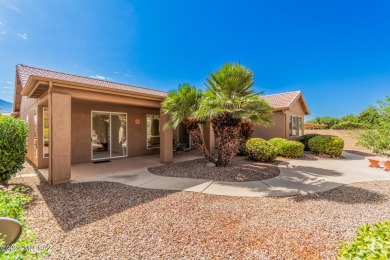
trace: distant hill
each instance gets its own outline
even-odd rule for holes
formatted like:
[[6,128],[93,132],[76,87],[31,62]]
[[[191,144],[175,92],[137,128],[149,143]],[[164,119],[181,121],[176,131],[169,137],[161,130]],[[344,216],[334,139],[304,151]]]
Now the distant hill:
[[13,104],[9,102],[5,101],[1,99],[0,100],[0,112],[4,113],[8,113],[12,112],[13,106]]

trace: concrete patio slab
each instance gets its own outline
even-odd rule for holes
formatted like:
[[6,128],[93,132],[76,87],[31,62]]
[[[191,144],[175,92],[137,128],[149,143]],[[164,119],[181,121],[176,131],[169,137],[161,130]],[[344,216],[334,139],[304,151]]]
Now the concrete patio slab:
[[144,188],[154,189],[177,190],[189,191],[198,192],[202,192],[213,182],[210,180],[194,179],[186,178],[182,178],[162,177],[161,176],[151,181],[139,186],[139,187]]
[[202,192],[208,194],[217,195],[234,196],[253,197],[266,196],[269,186],[260,181],[242,182],[227,182],[215,181]]
[[[343,152],[343,159],[316,160],[292,160],[279,164],[280,175],[276,177],[262,181],[244,182],[225,182],[199,179],[166,177],[154,175],[147,170],[148,167],[163,165],[153,156],[147,156],[139,158],[128,158],[124,159],[120,162],[115,162],[101,166],[90,165],[85,164],[72,166],[72,176],[75,168],[76,176],[81,177],[71,182],[86,182],[99,181],[116,182],[136,187],[152,189],[159,189],[196,192],[208,194],[230,196],[256,197],[277,196],[288,196],[305,194],[326,191],[343,185],[357,182],[381,180],[390,180],[390,172],[386,172],[381,169],[368,167],[368,163],[365,157],[349,153]],[[199,158],[199,156],[189,156],[185,157],[180,157],[176,162],[195,159]],[[88,172],[86,175],[84,171]]]

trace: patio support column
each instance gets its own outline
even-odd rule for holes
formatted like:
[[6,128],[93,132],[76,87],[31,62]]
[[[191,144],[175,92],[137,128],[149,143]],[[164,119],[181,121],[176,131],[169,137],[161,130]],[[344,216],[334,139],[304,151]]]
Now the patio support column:
[[50,139],[49,150],[50,148],[49,157],[49,184],[51,185],[70,182],[71,174],[71,96],[67,94],[53,93],[49,92],[49,134]]
[[214,143],[214,134],[211,123],[209,124],[207,124],[203,125],[203,136],[206,147],[211,154],[212,154],[215,152],[214,149],[215,144]]
[[172,163],[173,161],[173,130],[171,129],[164,130],[164,126],[167,120],[167,116],[160,109],[160,159],[161,163]]

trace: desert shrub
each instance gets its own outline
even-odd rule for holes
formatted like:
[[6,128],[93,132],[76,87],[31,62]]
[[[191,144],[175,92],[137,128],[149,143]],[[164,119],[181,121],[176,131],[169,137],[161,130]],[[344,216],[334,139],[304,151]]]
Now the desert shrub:
[[331,129],[349,130],[367,129],[371,129],[371,126],[367,125],[368,124],[359,123],[347,122],[343,122],[345,123],[340,123],[332,126]]
[[10,178],[23,168],[23,164],[25,160],[25,156],[27,149],[26,143],[26,139],[28,135],[28,130],[27,125],[24,121],[5,116],[0,116],[0,184],[7,184]]
[[358,144],[368,149],[372,149],[374,153],[385,156],[390,157],[390,98],[388,95],[385,100],[379,101],[378,106],[379,110],[379,116],[377,125],[375,125],[373,130],[366,130],[360,135]]
[[304,144],[304,150],[309,151],[309,148],[308,143],[311,138],[321,135],[319,134],[308,134],[301,136],[299,139],[300,142]]
[[275,146],[261,138],[251,138],[247,141],[246,146],[246,148],[248,157],[250,160],[266,162],[272,161],[276,159],[277,155],[277,151],[275,147]]
[[304,151],[304,144],[301,143],[296,141],[288,140],[281,138],[273,138],[268,141],[268,142],[274,145],[277,151],[278,155],[280,155],[287,158],[297,158],[302,156]]
[[331,156],[332,157],[340,157],[342,153],[344,146],[344,140],[341,138],[336,136],[328,135],[320,135],[322,136],[317,136],[310,139],[308,144],[309,146],[310,151],[314,153],[315,154],[326,154]]
[[341,246],[338,253],[338,259],[390,259],[390,221],[382,222],[376,223],[373,227],[369,224],[365,224],[358,229],[357,236],[353,241],[349,242],[342,242]]

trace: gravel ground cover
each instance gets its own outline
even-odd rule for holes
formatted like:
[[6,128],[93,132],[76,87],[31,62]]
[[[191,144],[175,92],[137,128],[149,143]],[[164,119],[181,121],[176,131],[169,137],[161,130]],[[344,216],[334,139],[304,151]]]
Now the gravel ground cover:
[[[247,160],[245,156],[236,156],[232,161],[230,165],[226,167],[211,167],[207,166],[207,160],[203,159],[199,159],[160,166],[147,168],[151,173],[162,176],[171,177],[178,177],[200,179],[205,179],[219,181],[239,182],[248,181],[256,181],[263,180],[275,177],[281,173],[277,165],[283,161],[293,160],[288,158],[278,157],[276,161],[267,163],[263,162],[256,162]],[[302,157],[296,159],[301,160],[324,160],[335,159],[325,155],[316,155],[309,152],[305,151]]]
[[50,259],[196,259],[335,259],[335,252],[340,240],[351,239],[359,225],[390,219],[390,181],[360,183],[343,186],[327,192],[304,196],[277,198],[248,198],[217,196],[186,192],[178,192],[143,189],[116,183],[101,182],[59,185],[51,187],[44,183],[37,177],[12,178],[11,182],[15,184],[19,183],[30,187],[34,200],[26,210],[29,225],[36,232],[39,246],[47,245],[51,247]]
[[240,182],[245,181],[257,181],[272,178],[280,174],[279,168],[277,166],[280,161],[277,161],[268,163],[248,161],[244,156],[236,156],[231,162],[229,166],[225,167],[213,167],[207,166],[207,160],[203,159],[199,159],[160,166],[148,168],[151,173],[162,176],[173,177],[180,177],[200,179],[206,179],[220,181]]

